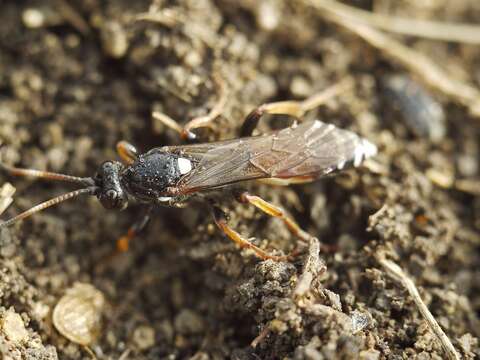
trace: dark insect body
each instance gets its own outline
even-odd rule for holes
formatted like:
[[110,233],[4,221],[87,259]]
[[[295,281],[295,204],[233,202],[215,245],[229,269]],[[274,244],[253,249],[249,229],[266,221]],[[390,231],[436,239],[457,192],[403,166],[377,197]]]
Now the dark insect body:
[[[1,224],[0,228],[10,225],[39,211],[80,194],[95,195],[106,209],[125,209],[130,199],[147,205],[145,214],[119,242],[125,248],[128,241],[147,223],[152,206],[159,205],[183,207],[192,196],[202,195],[212,207],[215,222],[228,237],[242,247],[250,248],[260,257],[266,259],[285,260],[291,257],[271,255],[256,246],[229,227],[224,213],[208,196],[209,191],[227,188],[231,185],[248,180],[258,180],[283,185],[313,181],[323,176],[350,166],[359,166],[363,160],[377,154],[375,145],[353,133],[319,121],[301,123],[273,133],[257,136],[248,136],[236,139],[191,145],[158,147],[139,155],[134,147],[126,142],[119,142],[117,149],[124,162],[107,161],[102,164],[93,177],[82,178],[27,169],[22,169],[1,165],[10,175],[20,175],[74,182],[86,187],[59,196],[34,207]],[[307,241],[312,238],[279,208],[256,196],[237,192],[236,197],[239,201],[252,204],[269,215],[281,218],[290,230],[302,240]],[[247,117],[243,132],[251,133],[263,112],[257,109]]]
[[271,179],[289,182],[307,182],[328,174],[337,169],[341,170],[350,165],[360,165],[363,160],[376,152],[374,145],[352,133],[318,121],[314,121],[285,129],[272,134],[202,144],[154,148],[148,152],[138,156],[132,164],[123,169],[119,163],[114,175],[120,181],[110,184],[120,193],[126,193],[143,202],[175,204],[198,192],[215,189],[242,181],[260,179]]

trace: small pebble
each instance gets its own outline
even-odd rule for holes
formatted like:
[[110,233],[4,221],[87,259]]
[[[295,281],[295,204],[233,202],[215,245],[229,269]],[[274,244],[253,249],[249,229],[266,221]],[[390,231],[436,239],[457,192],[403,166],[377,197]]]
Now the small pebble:
[[28,339],[28,332],[25,327],[23,321],[22,317],[13,310],[7,310],[3,316],[1,320],[1,327],[3,332],[8,339],[14,343],[20,343]]
[[459,156],[458,155],[457,163],[459,172],[464,176],[468,177],[477,175],[479,169],[478,160],[475,156],[465,155],[467,154],[463,154]]
[[174,326],[176,331],[181,334],[194,334],[201,333],[204,329],[204,321],[200,315],[193,311],[188,309],[184,309],[177,315],[174,322]]
[[9,206],[13,201],[12,195],[13,196],[16,190],[14,186],[7,182],[0,189],[0,214],[2,214]]
[[28,28],[33,28],[33,29],[42,27],[45,23],[45,14],[38,9],[34,8],[28,8],[23,12],[22,17],[22,18],[24,25]]
[[430,168],[426,170],[426,175],[429,180],[434,184],[442,188],[447,189],[452,187],[454,183],[455,180],[454,175],[452,172],[441,170],[434,168]]
[[257,15],[256,19],[258,24],[263,30],[272,31],[276,29],[282,20],[282,15],[281,10],[278,6],[282,3],[275,0],[266,0],[258,2],[258,7]]
[[13,240],[12,236],[9,229],[3,227],[0,231],[0,256],[7,259],[11,258],[15,254],[16,250],[16,245]]
[[128,38],[124,27],[120,23],[113,21],[108,21],[102,28],[101,35],[102,45],[105,52],[110,56],[114,58],[122,58],[126,53],[128,49],[129,45]]
[[299,76],[295,76],[292,81],[290,87],[290,89],[292,93],[295,97],[306,97],[312,94],[312,87],[310,83],[303,77]]
[[196,51],[189,51],[184,58],[184,63],[189,67],[193,69],[200,66],[203,60],[200,54]]
[[362,330],[367,326],[368,326],[370,322],[370,318],[369,314],[358,312],[360,311],[354,311],[351,316],[352,322],[352,333],[354,334]]
[[133,333],[133,342],[139,350],[145,350],[150,348],[155,345],[155,331],[152,327],[145,325],[141,325],[136,328]]
[[320,360],[324,359],[324,358],[320,352],[316,349],[312,347],[306,347],[304,351],[305,359],[310,360]]
[[361,351],[359,355],[359,359],[364,360],[376,360],[380,359],[380,352],[377,350],[373,350],[373,349],[371,350],[367,350]]

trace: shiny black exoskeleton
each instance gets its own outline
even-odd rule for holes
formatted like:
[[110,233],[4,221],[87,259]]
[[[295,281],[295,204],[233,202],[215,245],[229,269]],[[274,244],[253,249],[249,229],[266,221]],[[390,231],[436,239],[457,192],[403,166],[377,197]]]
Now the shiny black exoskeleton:
[[128,198],[129,196],[141,202],[148,203],[161,203],[171,199],[165,193],[165,189],[170,186],[174,186],[182,176],[179,166],[179,158],[176,154],[162,152],[157,149],[153,149],[152,151],[139,155],[131,165],[126,166],[119,162],[115,161],[106,161],[99,168],[94,178],[95,184],[98,188],[96,195],[103,206],[108,209],[117,209],[122,210],[128,206]]

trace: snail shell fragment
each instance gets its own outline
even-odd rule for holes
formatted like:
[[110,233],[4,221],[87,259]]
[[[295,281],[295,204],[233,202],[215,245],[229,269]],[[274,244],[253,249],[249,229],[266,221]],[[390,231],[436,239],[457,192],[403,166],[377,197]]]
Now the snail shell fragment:
[[100,332],[102,311],[105,303],[104,297],[102,293],[90,284],[80,283],[75,283],[74,286],[67,290],[65,294],[56,305],[53,311],[53,323],[56,329],[66,338],[75,343],[86,346],[94,342]]

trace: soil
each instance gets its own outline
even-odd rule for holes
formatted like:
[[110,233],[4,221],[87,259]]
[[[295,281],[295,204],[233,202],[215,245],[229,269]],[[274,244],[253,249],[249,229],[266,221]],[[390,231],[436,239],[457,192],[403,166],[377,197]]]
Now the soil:
[[[382,250],[406,272],[419,289],[420,295],[462,358],[480,357],[478,338],[480,334],[480,198],[477,191],[466,191],[457,185],[459,180],[479,185],[480,122],[467,109],[445,96],[424,88],[426,96],[403,101],[401,90],[385,91],[386,77],[410,74],[353,34],[344,31],[298,1],[287,2],[242,0],[70,1],[2,1],[0,16],[0,132],[2,162],[19,166],[89,177],[104,160],[117,158],[115,146],[120,139],[131,141],[142,151],[158,146],[183,143],[178,134],[152,118],[151,111],[161,111],[184,125],[188,119],[207,114],[218,101],[220,89],[215,79],[219,73],[229,96],[212,129],[198,130],[202,140],[234,138],[246,114],[264,102],[305,98],[351,76],[355,87],[306,115],[355,131],[378,145],[379,155],[364,167],[309,184],[286,187],[247,184],[250,191],[286,208],[307,232],[317,237],[323,246],[318,259],[312,242],[308,267],[308,251],[291,262],[260,261],[249,250],[240,250],[217,230],[206,207],[198,203],[184,209],[158,208],[147,228],[132,243],[128,253],[116,254],[116,241],[136,219],[140,208],[134,204],[123,212],[106,211],[94,197],[83,197],[44,211],[1,232],[0,259],[0,352],[5,359],[90,359],[89,351],[58,333],[52,323],[52,311],[65,292],[77,282],[90,283],[102,293],[106,301],[100,334],[89,347],[98,359],[403,359],[443,359],[447,355],[405,289],[384,272],[376,256]],[[414,1],[350,1],[354,6],[410,17],[479,23],[480,5],[476,0],[416,2]],[[281,222],[225,198],[231,226],[267,250],[288,253],[297,242]],[[400,37],[401,41],[439,62],[456,76],[480,86],[479,47]],[[37,181],[1,175],[1,182],[10,182],[17,188],[13,203],[2,216],[6,218],[72,188],[69,184]],[[417,117],[409,106],[426,106],[431,101],[444,111],[446,120],[424,124],[426,116]],[[135,20],[135,16],[149,10],[164,15],[159,21]],[[260,130],[289,124],[282,116],[261,123]],[[307,271],[311,279],[299,295],[294,290]],[[443,134],[431,127],[447,126]],[[12,335],[11,322],[20,326]]]

